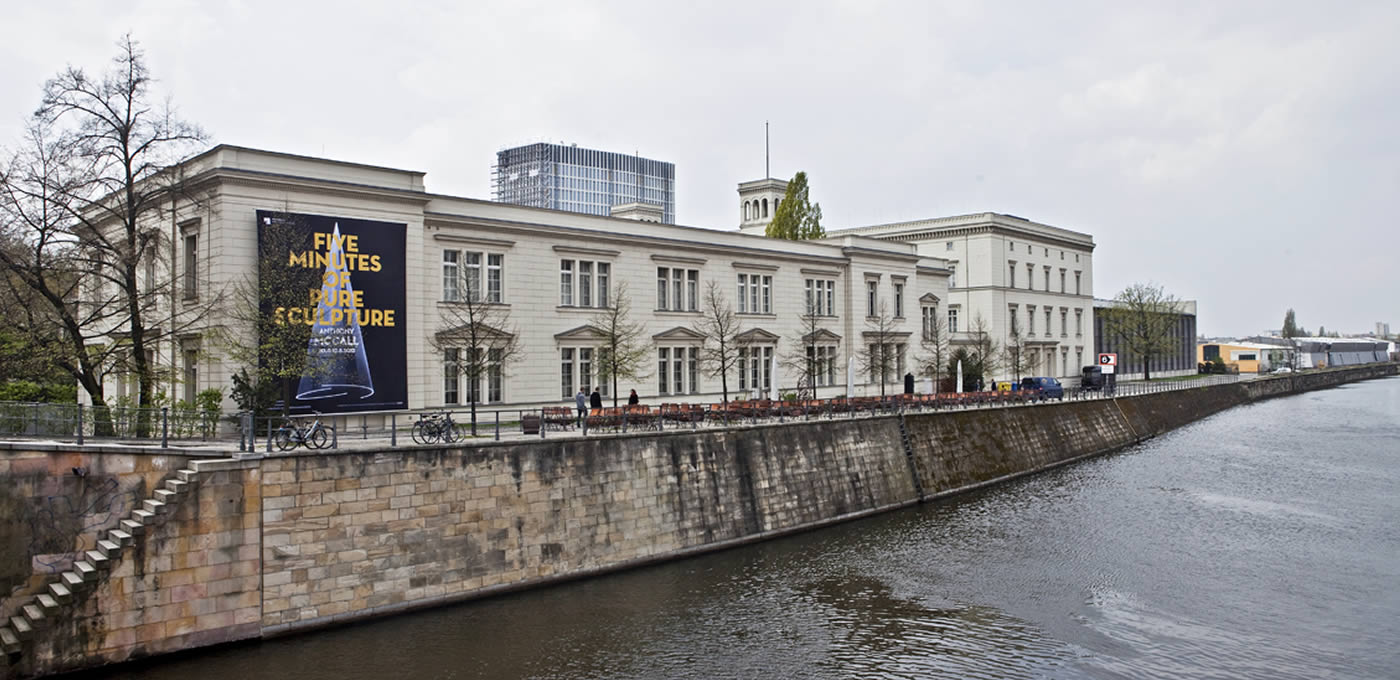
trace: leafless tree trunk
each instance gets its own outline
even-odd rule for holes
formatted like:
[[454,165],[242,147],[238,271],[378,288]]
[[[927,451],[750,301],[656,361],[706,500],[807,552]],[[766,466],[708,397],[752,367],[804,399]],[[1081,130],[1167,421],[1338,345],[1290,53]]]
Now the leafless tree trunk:
[[727,376],[737,367],[739,360],[739,344],[738,337],[743,331],[739,318],[717,282],[710,280],[703,295],[701,308],[702,316],[692,327],[695,332],[705,337],[700,352],[700,361],[707,376],[721,378],[723,401],[728,403],[728,389]]
[[886,386],[889,372],[897,369],[899,356],[904,349],[900,341],[905,339],[908,334],[900,331],[900,323],[889,313],[886,303],[881,300],[874,316],[867,319],[866,328],[859,353],[862,362],[867,368],[872,380],[879,380],[881,397],[886,396]]
[[809,309],[800,316],[800,326],[796,336],[788,343],[789,350],[781,356],[780,361],[789,371],[797,375],[799,380],[799,397],[804,398],[814,398],[824,361],[835,360],[832,358],[822,359],[817,355],[821,335],[827,330],[823,323],[826,318],[814,313]]
[[948,358],[950,349],[946,321],[940,316],[935,314],[930,323],[923,328],[920,342],[923,353],[920,358],[920,370],[922,374],[932,378],[934,385],[934,392],[938,391],[946,362]]
[[619,281],[614,284],[609,297],[612,305],[593,315],[593,325],[601,334],[598,350],[600,355],[595,361],[599,380],[611,382],[613,406],[617,407],[619,395],[618,379],[639,380],[649,375],[645,369],[652,345],[646,337],[644,325],[630,320],[631,305],[629,291],[625,281]]
[[[168,105],[156,107],[148,99],[149,74],[137,45],[129,36],[119,43],[120,50],[111,70],[97,79],[72,66],[45,84],[42,102],[32,121],[30,139],[35,151],[13,161],[4,178],[7,212],[15,212],[19,202],[28,206],[18,210],[39,218],[18,220],[25,233],[20,240],[46,253],[27,259],[28,268],[59,266],[56,276],[29,277],[25,282],[63,323],[69,343],[85,348],[75,354],[75,376],[91,396],[100,398],[102,370],[96,366],[116,355],[117,337],[138,380],[139,404],[153,406],[156,377],[151,359],[161,340],[179,332],[175,313],[163,318],[169,284],[150,274],[159,271],[164,227],[181,200],[194,201],[180,167],[205,140],[202,130],[178,119]],[[75,269],[85,277],[89,299],[84,301],[61,283]],[[93,344],[106,345],[106,356],[91,357]],[[144,411],[136,433],[145,434],[150,426]],[[14,174],[15,163],[30,163],[31,172]],[[7,261],[10,271],[26,268]]]
[[470,404],[472,435],[477,433],[477,410],[483,379],[489,381],[484,389],[490,390],[489,380],[495,372],[503,382],[508,374],[507,368],[521,357],[523,350],[517,331],[511,323],[509,306],[486,301],[479,285],[464,284],[460,286],[460,300],[439,304],[439,329],[432,338],[431,344],[443,359],[445,371],[451,370],[466,381],[467,398]]

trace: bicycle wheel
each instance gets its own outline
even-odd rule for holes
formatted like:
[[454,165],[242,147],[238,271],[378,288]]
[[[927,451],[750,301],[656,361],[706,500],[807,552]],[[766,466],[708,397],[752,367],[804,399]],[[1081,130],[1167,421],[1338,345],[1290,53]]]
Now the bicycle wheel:
[[311,431],[307,437],[307,444],[309,448],[322,449],[327,446],[329,439],[328,430],[324,427],[317,427]]
[[429,431],[428,426],[429,421],[421,419],[414,424],[411,433],[412,439],[417,444],[424,444],[429,443],[428,434]]
[[443,443],[451,443],[461,438],[460,433],[457,432],[455,424],[450,419],[443,422],[441,431]]
[[284,427],[277,430],[274,434],[274,443],[279,450],[287,451],[293,448],[297,445],[297,441],[293,437],[293,431],[289,427]]

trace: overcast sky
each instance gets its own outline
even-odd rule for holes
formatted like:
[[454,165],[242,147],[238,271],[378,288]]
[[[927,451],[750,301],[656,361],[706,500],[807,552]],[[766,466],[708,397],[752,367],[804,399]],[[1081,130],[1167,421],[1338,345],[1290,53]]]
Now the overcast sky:
[[280,2],[11,2],[0,32],[0,146],[13,144],[45,81],[65,65],[104,70],[126,30],[142,43],[159,91],[218,142],[426,171],[429,192],[489,198],[489,168],[499,148],[543,139],[641,155],[676,163],[678,223],[736,229],[739,215],[735,183],[764,176],[763,121],[772,121],[772,175],[807,171],[827,229],[984,211],[1005,212],[1092,235],[1097,243],[1094,294],[1106,298],[1133,282],[1155,282],[1181,298],[1198,300],[1202,334],[1250,334],[1279,327],[1288,306],[1308,330],[1369,331],[1379,319],[1400,326],[1396,271],[1400,232],[1393,219],[1400,187],[1400,2],[1168,2],[1149,10],[1137,3],[810,2],[762,3],[566,2]]

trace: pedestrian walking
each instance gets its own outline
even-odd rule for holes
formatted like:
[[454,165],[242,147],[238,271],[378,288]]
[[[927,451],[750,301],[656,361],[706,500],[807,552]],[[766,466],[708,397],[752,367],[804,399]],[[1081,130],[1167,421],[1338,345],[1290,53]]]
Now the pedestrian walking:
[[587,396],[580,387],[574,398],[577,410],[577,426],[582,427],[587,409]]
[[634,388],[632,389],[629,396],[628,401],[628,405],[635,405],[639,404],[639,396]]

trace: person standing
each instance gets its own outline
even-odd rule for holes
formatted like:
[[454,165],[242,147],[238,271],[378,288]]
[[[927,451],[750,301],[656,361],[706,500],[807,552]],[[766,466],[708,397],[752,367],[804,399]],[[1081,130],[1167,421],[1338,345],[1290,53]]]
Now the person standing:
[[629,396],[628,401],[628,405],[635,405],[639,404],[639,396],[634,388],[632,389]]
[[590,396],[590,406],[594,409],[601,409],[603,405],[601,393],[596,386]]
[[587,397],[581,387],[575,395],[575,400],[577,411],[577,426],[581,427],[586,416],[587,404]]

